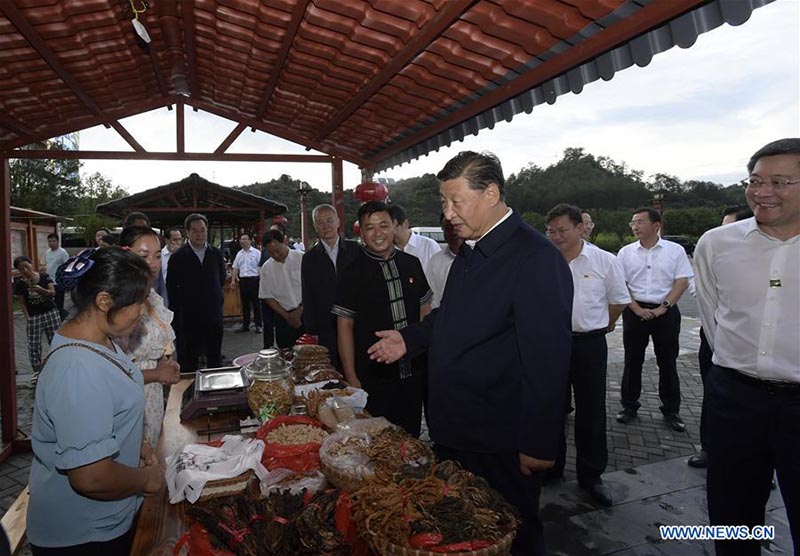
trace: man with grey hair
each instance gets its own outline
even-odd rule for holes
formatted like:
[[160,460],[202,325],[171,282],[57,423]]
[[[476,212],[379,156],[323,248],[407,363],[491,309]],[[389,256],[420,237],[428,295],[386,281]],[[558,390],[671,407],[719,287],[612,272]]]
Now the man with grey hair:
[[428,397],[430,437],[440,459],[454,459],[472,472],[483,477],[521,512],[522,522],[512,546],[512,555],[545,555],[542,525],[538,515],[540,473],[553,466],[558,452],[563,419],[571,349],[572,276],[563,255],[541,234],[523,222],[521,216],[505,204],[503,171],[495,154],[464,151],[449,161],[438,175],[444,216],[465,241],[451,267],[441,303],[423,322],[401,329],[376,332],[381,339],[369,349],[372,359],[387,363],[428,351]]
[[221,349],[223,330],[223,297],[222,288],[226,278],[224,258],[221,251],[208,243],[208,220],[203,214],[191,213],[185,220],[184,226],[189,240],[170,257],[166,282],[169,298],[169,307],[174,313],[178,347],[178,359],[183,372],[192,372],[197,369],[201,351],[205,353],[207,367],[221,367]]
[[339,234],[340,222],[335,208],[329,204],[320,204],[313,209],[312,218],[319,240],[303,257],[301,269],[303,314],[302,319],[305,332],[317,337],[320,344],[328,348],[331,360],[339,368],[337,337],[337,324],[336,317],[331,311],[336,295],[338,277],[343,269],[359,255],[361,249],[357,242],[344,239]]

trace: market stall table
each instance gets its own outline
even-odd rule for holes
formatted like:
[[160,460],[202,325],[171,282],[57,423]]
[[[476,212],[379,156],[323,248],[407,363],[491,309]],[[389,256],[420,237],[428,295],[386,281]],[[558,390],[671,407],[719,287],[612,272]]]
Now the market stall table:
[[[183,394],[192,383],[194,379],[184,379],[171,387],[165,414],[162,434],[158,446],[157,453],[162,460],[188,444],[221,438],[226,434],[238,434],[239,419],[249,415],[233,413],[221,413],[204,416],[182,423],[180,419],[181,406]],[[145,499],[137,521],[131,556],[171,556],[176,542],[187,529],[187,522],[185,516],[185,502],[170,505],[166,484],[158,493]]]

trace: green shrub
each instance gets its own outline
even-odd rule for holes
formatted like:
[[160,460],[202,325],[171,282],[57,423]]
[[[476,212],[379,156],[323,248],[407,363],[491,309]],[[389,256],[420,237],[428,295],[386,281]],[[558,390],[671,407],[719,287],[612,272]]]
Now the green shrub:
[[598,247],[602,249],[616,254],[622,245],[620,238],[616,233],[605,232],[607,233],[598,233],[594,240],[594,244]]

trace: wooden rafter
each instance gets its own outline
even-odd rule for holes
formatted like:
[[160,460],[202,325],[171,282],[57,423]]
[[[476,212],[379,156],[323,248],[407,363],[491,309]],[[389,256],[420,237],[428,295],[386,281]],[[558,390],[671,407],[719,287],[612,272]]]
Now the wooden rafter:
[[295,39],[296,34],[306,12],[309,0],[299,1],[294,9],[290,23],[287,28],[285,36],[277,56],[273,69],[256,113],[256,119],[260,120],[262,118],[284,66],[284,65]]
[[165,97],[169,95],[167,84],[162,72],[157,52],[155,47],[152,43],[147,46],[148,53],[151,64],[161,95]]
[[215,154],[220,154],[224,153],[239,136],[244,130],[247,126],[243,123],[239,123],[229,134],[215,150]]
[[[96,116],[101,116],[102,112],[94,101],[81,87],[77,81],[58,60],[55,54],[13,3],[9,1],[2,4],[3,13],[39,54],[42,58],[92,114]],[[104,126],[109,127],[108,122],[103,122]]]
[[237,153],[200,153],[188,152],[182,153],[145,151],[141,152],[105,151],[34,150],[18,150],[14,149],[0,153],[0,155],[12,159],[82,159],[113,160],[157,160],[180,161],[221,161],[244,162],[296,162],[331,163],[331,157],[324,155],[300,154]]
[[128,131],[125,127],[116,120],[110,122],[111,127],[116,130],[119,135],[137,152],[142,153],[147,152],[141,145]]
[[370,168],[374,167],[376,159],[384,160],[439,133],[488,110],[540,84],[553,76],[558,75],[580,65],[600,52],[605,52],[628,40],[645,32],[657,25],[702,4],[705,0],[674,0],[670,2],[652,2],[623,19],[581,42],[564,53],[550,58],[506,85],[497,88],[458,110],[436,122],[425,127],[421,132],[412,134],[386,148],[367,156],[363,166]]
[[184,50],[186,54],[186,60],[188,72],[188,78],[190,94],[199,94],[200,90],[197,79],[196,72],[195,24],[195,20],[193,8],[195,1],[181,0],[181,11],[182,27],[184,39]]
[[185,153],[185,121],[184,104],[183,100],[179,98],[176,104],[176,149],[178,153]]
[[20,136],[29,135],[33,133],[31,129],[24,124],[9,116],[4,114],[0,113],[0,126]]
[[341,109],[337,113],[319,132],[314,139],[319,142],[323,140],[345,121],[368,100],[424,50],[440,35],[446,30],[467,10],[474,4],[477,0],[450,0],[438,15],[433,18],[422,30],[393,57],[391,62],[387,65]]

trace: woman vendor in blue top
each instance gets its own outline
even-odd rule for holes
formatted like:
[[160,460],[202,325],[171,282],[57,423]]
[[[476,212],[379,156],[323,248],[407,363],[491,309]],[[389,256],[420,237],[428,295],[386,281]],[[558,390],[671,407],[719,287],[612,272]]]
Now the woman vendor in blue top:
[[149,290],[149,270],[142,258],[118,247],[97,250],[90,249],[69,260],[57,273],[56,282],[67,291],[72,290],[76,316],[63,324],[54,338],[51,350],[45,361],[36,390],[32,435],[33,460],[30,475],[30,498],[27,517],[27,534],[34,555],[128,555],[133,538],[132,523],[144,496],[157,492],[163,486],[164,470],[151,451],[142,451],[144,400],[142,373],[114,342],[113,338],[128,335],[140,319]]

